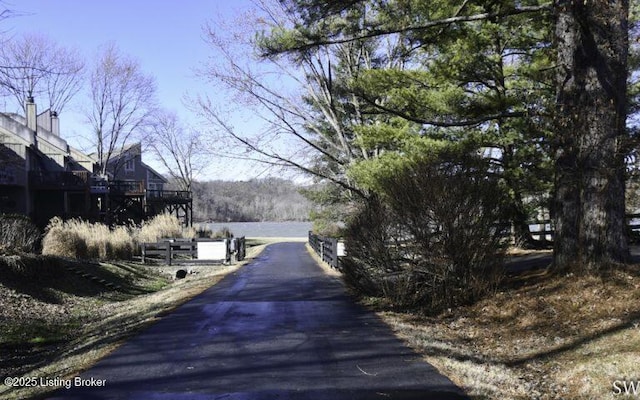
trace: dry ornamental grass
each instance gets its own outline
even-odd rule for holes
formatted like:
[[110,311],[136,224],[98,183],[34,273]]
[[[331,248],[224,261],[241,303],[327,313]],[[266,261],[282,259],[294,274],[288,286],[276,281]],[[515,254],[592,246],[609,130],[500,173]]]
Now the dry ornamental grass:
[[56,217],[51,220],[47,227],[43,242],[42,254],[80,259],[111,260],[130,260],[137,249],[139,244],[145,242],[155,242],[162,238],[194,238],[196,233],[194,228],[182,228],[179,220],[175,216],[168,214],[160,214],[138,226],[119,226],[112,228],[100,223],[92,223],[74,219],[66,221]]

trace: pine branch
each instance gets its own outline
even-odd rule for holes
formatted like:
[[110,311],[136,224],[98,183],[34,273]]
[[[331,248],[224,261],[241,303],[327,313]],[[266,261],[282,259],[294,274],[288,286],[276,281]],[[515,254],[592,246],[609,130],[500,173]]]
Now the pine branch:
[[471,15],[458,15],[451,17],[427,22],[423,24],[390,29],[372,29],[359,35],[347,37],[330,39],[315,38],[310,36],[302,38],[307,43],[301,43],[285,49],[278,49],[267,46],[266,51],[262,53],[262,57],[267,57],[285,53],[300,52],[319,47],[346,43],[396,34],[400,34],[410,32],[417,32],[448,25],[459,23],[463,23],[493,19],[498,19],[523,14],[551,11],[554,6],[550,3],[537,6],[524,6],[507,11],[483,13]]

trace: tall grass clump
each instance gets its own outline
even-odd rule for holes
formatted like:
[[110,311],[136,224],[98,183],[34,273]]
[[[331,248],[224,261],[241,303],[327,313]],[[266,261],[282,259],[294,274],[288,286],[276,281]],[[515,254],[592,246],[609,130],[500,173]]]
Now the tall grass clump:
[[22,215],[10,214],[0,214],[0,254],[33,253],[38,253],[40,246],[42,237],[42,233],[32,222],[28,217]]
[[64,221],[56,216],[50,222],[46,229],[43,245],[43,254],[82,259],[111,260],[116,259],[128,259],[132,257],[134,244],[128,228],[122,226],[111,229],[104,224],[75,220]]
[[219,230],[215,232],[207,227],[201,226],[194,230],[194,237],[199,238],[220,239],[224,239],[233,237],[233,233],[231,231],[228,227],[224,226]]
[[125,226],[117,226],[111,230],[110,239],[107,245],[106,253],[110,259],[118,259],[120,260],[131,259],[134,253],[135,244],[131,230]]
[[54,217],[50,221],[45,230],[45,234],[42,245],[42,254],[49,255],[82,259],[88,259],[88,250],[86,242],[79,232],[72,230],[67,223],[58,217]]
[[212,230],[208,228],[203,226],[199,226],[196,230],[195,233],[197,238],[211,238],[213,234]]
[[212,236],[212,238],[220,239],[223,238],[229,238],[233,236],[233,235],[229,227],[223,226],[219,231],[215,232]]
[[174,216],[165,212],[164,214],[160,214],[145,222],[141,226],[137,231],[136,236],[137,243],[155,242],[163,238],[180,238],[184,237],[183,232],[183,228],[181,225],[179,220]]
[[183,228],[177,218],[169,214],[161,214],[144,223],[138,227],[116,226],[111,228],[104,224],[98,223],[92,223],[76,219],[65,221],[58,217],[54,217],[48,224],[43,241],[43,254],[80,259],[111,260],[126,260],[131,259],[139,243],[148,242],[155,242],[163,238],[194,238],[198,234],[193,227]]

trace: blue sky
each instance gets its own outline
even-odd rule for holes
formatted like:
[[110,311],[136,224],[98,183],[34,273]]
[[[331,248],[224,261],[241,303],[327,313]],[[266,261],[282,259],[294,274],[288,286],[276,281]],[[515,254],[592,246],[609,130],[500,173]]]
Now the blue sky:
[[[203,91],[203,82],[195,76],[194,69],[200,66],[211,54],[211,50],[203,39],[202,27],[208,21],[220,18],[232,18],[250,5],[249,0],[185,0],[181,1],[117,0],[101,1],[81,0],[6,0],[4,5],[22,15],[4,20],[1,25],[5,36],[19,35],[28,32],[42,33],[61,45],[78,49],[89,65],[94,58],[100,46],[113,41],[122,52],[138,60],[144,72],[156,78],[159,102],[162,107],[176,111],[183,120],[189,123],[193,118],[182,103],[184,95],[188,93],[195,94]],[[61,131],[73,146],[74,138],[82,135],[84,128],[81,117],[70,104],[61,115]],[[76,102],[85,100],[82,92],[75,97]],[[206,179],[215,179],[219,177],[208,175]]]

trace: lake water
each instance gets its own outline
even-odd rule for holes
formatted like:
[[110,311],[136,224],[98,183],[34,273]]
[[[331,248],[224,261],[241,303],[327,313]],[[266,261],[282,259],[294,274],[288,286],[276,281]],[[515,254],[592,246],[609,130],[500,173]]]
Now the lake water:
[[220,231],[223,227],[227,227],[232,232],[234,236],[239,237],[243,236],[248,237],[308,237],[308,233],[312,228],[312,222],[229,222],[227,223],[202,223],[196,225],[205,227],[215,232]]

